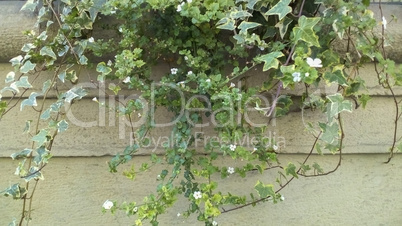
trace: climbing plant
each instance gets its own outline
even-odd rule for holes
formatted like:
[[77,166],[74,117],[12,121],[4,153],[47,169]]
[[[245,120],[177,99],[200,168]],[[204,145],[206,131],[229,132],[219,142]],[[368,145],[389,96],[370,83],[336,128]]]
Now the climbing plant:
[[[154,128],[164,126],[173,134],[162,143],[163,152],[151,153],[149,161],[134,165],[122,174],[133,180],[139,172],[147,173],[150,168],[163,163],[164,169],[155,176],[158,182],[157,189],[142,200],[135,200],[122,203],[108,200],[103,204],[102,211],[124,211],[128,216],[135,215],[134,225],[140,225],[148,221],[153,225],[158,225],[158,216],[166,211],[181,195],[188,201],[188,209],[181,214],[186,217],[194,215],[206,225],[217,225],[219,215],[267,201],[275,203],[285,200],[280,191],[296,178],[328,175],[340,166],[345,134],[342,116],[345,112],[351,113],[360,106],[364,108],[370,99],[358,70],[363,64],[373,63],[379,84],[391,94],[395,105],[394,136],[389,139],[391,143],[389,160],[402,148],[397,131],[400,114],[400,103],[393,90],[402,84],[402,69],[387,57],[386,48],[388,42],[386,34],[387,20],[394,21],[381,15],[382,21],[376,21],[367,0],[344,1],[338,0],[295,1],[291,0],[222,0],[212,1],[186,0],[83,0],[28,0],[21,10],[35,12],[37,16],[36,28],[41,32],[24,31],[29,40],[22,48],[22,54],[10,60],[14,70],[6,74],[6,84],[0,91],[0,119],[13,120],[4,116],[12,110],[24,111],[31,107],[36,114],[27,119],[25,131],[31,138],[31,145],[10,156],[19,162],[15,174],[23,180],[4,190],[2,194],[22,201],[22,210],[19,216],[11,225],[28,224],[32,216],[35,190],[53,156],[53,143],[71,126],[67,113],[75,103],[88,96],[88,85],[79,84],[83,77],[90,76],[85,68],[94,68],[97,73],[96,79],[92,78],[90,87],[105,91],[101,96],[94,97],[93,101],[127,121],[131,131],[130,136],[124,138],[133,142],[108,162],[109,172],[118,173],[120,164],[133,164],[132,158],[140,151],[146,151],[152,140],[147,136]],[[279,161],[282,150],[286,149],[285,141],[266,135],[276,118],[287,117],[293,108],[306,125],[306,130],[314,139],[302,162],[284,164]],[[248,196],[221,190],[215,176],[221,177],[222,184],[234,174],[244,177],[254,171],[263,175],[268,171],[277,172],[277,179],[268,184],[258,180]],[[310,162],[313,153],[338,153],[339,163],[332,169],[324,169],[316,162]],[[105,26],[116,33],[111,40],[93,36],[93,31],[104,27],[95,25],[106,18],[116,21]],[[110,105],[105,102],[106,97],[123,96],[126,89],[138,93],[136,97]],[[162,123],[154,116],[157,109],[169,112],[172,118],[170,123]],[[158,64],[170,65],[162,76],[155,76],[151,70]],[[323,116],[319,120],[308,122],[302,117],[307,110]],[[217,160],[223,157],[241,160],[237,167],[222,164]],[[205,127],[213,127],[214,139],[209,139],[205,133],[194,133]],[[291,95],[289,91],[299,86],[305,87],[301,98]],[[333,93],[317,92],[328,86],[337,87]],[[36,80],[46,81],[37,88],[32,85]],[[258,113],[263,122],[256,120],[253,112]],[[250,81],[257,77],[259,81],[255,86]],[[245,137],[251,137],[250,142],[243,142]]]

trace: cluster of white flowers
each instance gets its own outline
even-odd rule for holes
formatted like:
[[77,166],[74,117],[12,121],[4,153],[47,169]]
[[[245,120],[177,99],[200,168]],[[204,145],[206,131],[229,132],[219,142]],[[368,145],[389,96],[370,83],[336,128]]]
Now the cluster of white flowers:
[[229,148],[231,151],[235,151],[236,147],[236,145],[234,144],[230,144]]
[[171,68],[171,74],[173,74],[173,75],[177,74],[178,70],[177,68]]
[[111,209],[113,206],[114,205],[112,201],[106,200],[102,206],[104,209]]
[[291,75],[293,76],[293,81],[296,82],[300,82],[301,80],[301,76],[300,72],[295,72]]
[[235,171],[233,167],[228,167],[227,171],[229,174],[233,174]]
[[195,199],[199,199],[202,198],[202,193],[199,191],[195,191],[197,192],[194,192],[193,196]]

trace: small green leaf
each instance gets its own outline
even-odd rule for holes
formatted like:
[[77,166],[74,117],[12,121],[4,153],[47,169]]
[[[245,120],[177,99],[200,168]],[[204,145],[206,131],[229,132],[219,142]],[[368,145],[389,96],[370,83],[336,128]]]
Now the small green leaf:
[[24,100],[21,102],[20,111],[22,111],[25,106],[37,106],[37,104],[36,97],[40,95],[40,94],[33,92],[32,92],[29,97],[29,98]]
[[329,95],[328,94],[327,99],[329,99],[331,103],[327,105],[327,114],[329,123],[331,123],[333,118],[339,114],[340,113],[344,111],[352,112],[352,103],[348,100],[344,100],[343,96],[339,93],[335,93],[337,94]]
[[262,61],[264,62],[263,71],[266,71],[272,68],[278,69],[279,62],[278,58],[284,56],[282,52],[276,51],[278,52],[273,52],[260,56],[255,59],[258,61]]
[[22,7],[20,10],[23,11],[27,10],[28,11],[32,11],[32,12],[36,9],[38,2],[39,1],[33,0],[27,0],[27,1]]
[[98,81],[103,81],[105,76],[112,72],[112,69],[110,67],[106,66],[105,62],[99,62],[97,66],[96,71],[101,73],[101,78],[99,75],[98,77]]
[[273,185],[264,185],[262,182],[258,180],[256,186],[255,184],[254,188],[258,193],[261,198],[271,197],[275,198],[275,193],[273,189]]
[[48,109],[41,114],[40,119],[45,120],[49,119],[50,117],[51,109],[50,108]]
[[42,146],[44,143],[48,141],[49,133],[47,130],[43,129],[38,133],[38,134],[32,137],[32,141],[36,142],[38,147]]
[[358,99],[359,103],[361,104],[363,108],[365,108],[369,100],[371,100],[371,97],[370,96],[366,94],[363,94],[359,96]]
[[228,18],[221,18],[223,19],[219,20],[217,24],[216,24],[218,29],[230,30],[232,31],[236,28],[235,25],[235,20]]
[[88,58],[86,57],[87,56],[81,55],[79,61],[80,64],[83,65],[87,65],[88,63]]
[[5,83],[9,83],[14,81],[15,79],[15,72],[11,71],[13,72],[9,72],[6,76]]
[[32,153],[32,149],[25,149],[22,151],[17,153],[13,153],[11,156],[12,159],[15,160],[22,158],[26,158]]
[[19,65],[20,65],[22,60],[23,60],[23,58],[20,54],[19,56],[12,58],[9,62],[13,63],[12,64],[12,66]]
[[279,16],[279,20],[282,20],[288,13],[292,12],[292,8],[289,5],[291,1],[292,0],[280,0],[278,3],[267,12],[264,14],[268,16],[271,15],[277,15]]
[[298,176],[296,170],[296,166],[292,163],[288,163],[288,166],[285,167],[285,171],[286,175],[292,175],[293,177],[298,178]]
[[18,184],[11,185],[11,186],[5,190],[0,192],[0,194],[2,194],[7,197],[10,196],[14,198],[12,199],[19,199],[23,197],[27,192],[27,190],[19,185],[20,184]]
[[293,28],[293,33],[295,42],[302,40],[308,44],[313,46],[320,47],[320,45],[318,41],[318,37],[315,33],[313,29],[313,28],[320,20],[320,18],[308,18],[304,16],[303,16],[299,18],[299,25]]
[[50,79],[46,81],[43,83],[42,92],[42,94],[44,94],[48,91],[51,86],[52,83]]
[[30,128],[32,121],[33,120],[27,120],[25,124],[25,129],[24,127],[23,133],[29,133],[30,132]]
[[253,22],[242,21],[240,25],[239,24],[238,29],[241,29],[240,33],[247,33],[248,29],[251,29],[256,27],[261,26],[261,24]]
[[278,22],[275,26],[276,27],[279,29],[280,35],[282,39],[283,39],[286,34],[288,27],[292,22],[293,20],[287,17],[284,18],[284,19]]
[[320,165],[315,162],[314,163],[313,165],[312,165],[315,170],[316,170],[318,174],[324,173],[323,169],[320,167]]
[[335,122],[330,125],[323,123],[319,123],[319,125],[322,131],[320,138],[322,140],[329,144],[331,144],[335,142],[339,137],[339,127],[337,123]]
[[23,76],[19,79],[20,80],[15,82],[15,86],[19,88],[24,88],[29,89],[27,88],[32,88],[32,86],[29,82],[28,80],[28,76]]
[[68,125],[70,125],[64,120],[61,121],[57,123],[58,132],[63,132],[67,130],[68,129]]
[[29,61],[28,59],[20,69],[20,72],[23,73],[27,73],[35,68],[36,64],[31,63],[30,59]]
[[24,44],[24,45],[21,50],[24,52],[28,52],[32,49],[37,47],[33,44],[31,43],[28,43]]
[[32,166],[31,167],[29,170],[28,175],[24,177],[24,179],[27,183],[28,182],[33,179],[39,179],[43,180],[44,178],[38,167]]
[[54,59],[57,59],[56,55],[52,49],[52,48],[48,46],[44,46],[40,51],[40,54],[43,56],[48,56]]

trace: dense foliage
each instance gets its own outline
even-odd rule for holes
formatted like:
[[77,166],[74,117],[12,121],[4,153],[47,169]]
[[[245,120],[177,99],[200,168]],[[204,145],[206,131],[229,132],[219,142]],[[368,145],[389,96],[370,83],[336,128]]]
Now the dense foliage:
[[[364,63],[375,62],[378,82],[392,93],[396,110],[394,134],[389,161],[398,148],[397,128],[399,117],[399,104],[392,87],[401,85],[402,70],[387,58],[385,50],[387,18],[376,21],[367,1],[318,0],[314,1],[270,0],[227,0],[207,1],[189,0],[185,1],[167,0],[63,0],[59,2],[28,0],[22,9],[38,12],[37,26],[42,29],[41,34],[25,31],[31,41],[22,47],[24,54],[10,60],[15,69],[6,76],[6,85],[0,93],[11,92],[13,97],[0,99],[1,117],[19,104],[21,111],[31,106],[38,114],[27,121],[26,132],[32,135],[32,146],[12,155],[13,159],[20,159],[16,173],[26,183],[16,183],[1,193],[23,201],[22,217],[13,224],[28,222],[31,217],[33,194],[39,180],[43,179],[42,171],[51,160],[52,146],[56,136],[62,136],[69,126],[67,113],[71,105],[87,96],[87,89],[78,83],[83,75],[81,68],[95,68],[98,74],[92,88],[108,87],[104,95],[92,99],[109,110],[115,111],[117,116],[126,118],[131,124],[133,142],[109,161],[110,172],[117,172],[120,164],[129,163],[133,156],[151,143],[148,133],[156,127],[164,126],[174,134],[163,144],[164,152],[160,154],[150,153],[150,161],[123,173],[133,180],[138,172],[146,171],[156,164],[165,163],[166,168],[155,177],[160,182],[155,191],[141,201],[119,203],[107,200],[102,210],[124,211],[129,215],[136,215],[135,225],[148,221],[154,225],[158,225],[158,217],[182,195],[189,201],[188,209],[181,215],[188,216],[195,213],[199,221],[204,221],[206,225],[216,225],[220,214],[265,201],[284,201],[280,191],[294,179],[303,176],[323,176],[336,170],[341,162],[332,170],[324,171],[319,164],[308,161],[312,153],[329,152],[341,156],[344,136],[342,112],[351,112],[360,105],[364,107],[370,98],[365,92],[365,82],[357,72]],[[315,139],[303,163],[280,164],[280,150],[286,148],[284,142],[265,135],[276,117],[286,117],[290,109],[301,109],[300,114],[307,110],[318,112],[324,116],[324,120],[306,123],[306,129]],[[249,196],[239,195],[220,190],[214,174],[228,181],[232,173],[245,177],[254,170],[263,174],[269,170],[278,172],[278,178],[269,185],[257,180]],[[114,40],[91,37],[97,22],[106,18],[119,22],[110,25],[115,31]],[[139,96],[118,103],[118,107],[105,104],[105,97],[121,95],[127,89],[135,91]],[[39,77],[44,70],[54,75],[44,82],[40,92],[33,92],[31,83]],[[171,123],[163,124],[155,118],[154,108],[169,111],[173,117]],[[235,160],[242,160],[242,167],[222,166],[216,160],[222,156],[228,156]],[[170,64],[170,69],[159,78],[151,71],[156,64]],[[216,139],[207,139],[211,134],[195,133],[196,129],[209,126],[214,128]],[[301,100],[288,92],[301,84],[305,86]],[[337,86],[333,93],[317,92],[318,87]],[[58,87],[66,83],[77,84],[65,92],[59,91]],[[51,92],[56,92],[57,99],[49,105],[47,101]],[[261,81],[256,85],[248,85],[255,75]],[[264,121],[255,121],[257,111]],[[252,137],[252,142],[244,143],[244,137]],[[202,147],[197,146],[202,139]]]

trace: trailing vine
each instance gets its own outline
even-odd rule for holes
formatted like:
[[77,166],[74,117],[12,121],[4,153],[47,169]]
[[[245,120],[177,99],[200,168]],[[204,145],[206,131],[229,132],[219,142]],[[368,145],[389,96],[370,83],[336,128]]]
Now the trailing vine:
[[[158,216],[175,203],[179,195],[184,196],[188,202],[187,209],[180,214],[187,217],[193,214],[207,225],[217,225],[219,215],[263,202],[276,202],[285,201],[280,192],[296,178],[324,176],[336,171],[341,165],[345,135],[343,114],[361,106],[365,107],[370,98],[366,92],[365,81],[359,75],[359,68],[368,63],[373,63],[379,84],[391,94],[395,107],[394,129],[388,162],[401,147],[398,125],[401,115],[400,102],[393,89],[402,84],[402,69],[387,57],[386,19],[379,4],[382,21],[376,21],[367,1],[318,0],[314,1],[270,0],[205,1],[149,0],[60,0],[28,0],[21,10],[37,11],[37,26],[42,32],[25,31],[30,41],[22,47],[23,54],[10,60],[14,70],[6,75],[6,85],[0,92],[0,119],[9,120],[6,116],[11,110],[25,110],[32,107],[36,114],[27,120],[25,132],[31,139],[31,146],[10,156],[19,161],[16,173],[23,181],[11,186],[0,193],[22,201],[22,212],[12,225],[28,225],[32,215],[35,190],[53,156],[53,144],[70,126],[68,113],[72,105],[84,98],[89,98],[128,122],[125,126],[130,127],[130,137],[123,133],[124,139],[132,141],[121,153],[111,158],[108,164],[110,172],[117,173],[121,164],[133,163],[131,170],[122,172],[127,177],[134,180],[136,175],[162,163],[166,166],[156,177],[159,183],[155,193],[151,193],[141,201],[120,202],[106,200],[102,211],[124,211],[128,216],[136,215],[135,225],[141,225],[147,221],[158,226]],[[282,164],[279,160],[282,150],[286,149],[285,140],[265,136],[272,128],[276,118],[288,116],[292,110],[299,114],[314,140],[302,163]],[[225,182],[234,174],[244,177],[257,170],[261,175],[269,171],[277,172],[277,178],[270,185],[258,180],[249,196],[240,195],[221,190],[215,178],[218,174]],[[163,151],[148,153],[151,159],[138,165],[130,160],[139,152],[144,153],[152,143],[151,132],[158,127],[164,127],[171,136],[162,143]],[[110,25],[116,33],[113,40],[92,37],[95,24],[106,17],[119,22]],[[333,153],[340,157],[333,169],[324,169],[316,162],[311,162],[310,157],[314,154]],[[84,87],[79,81],[85,76],[89,77],[92,89],[104,90],[101,96],[89,96],[87,83]],[[172,118],[169,123],[163,123],[155,117],[157,110],[168,112]],[[160,64],[167,64],[170,68],[161,76],[156,76],[151,69]],[[220,158],[232,158],[240,163],[237,167],[218,163]],[[308,111],[321,116],[317,121],[308,122],[302,115]],[[301,97],[290,94],[290,90],[302,86],[306,87]],[[94,68],[98,74],[95,81],[83,68]],[[319,92],[329,86],[337,86],[334,93]],[[118,106],[106,104],[106,98],[115,98]],[[135,94],[123,99],[127,90]],[[204,133],[204,128],[212,128],[213,132]],[[257,79],[258,85],[249,85]]]

